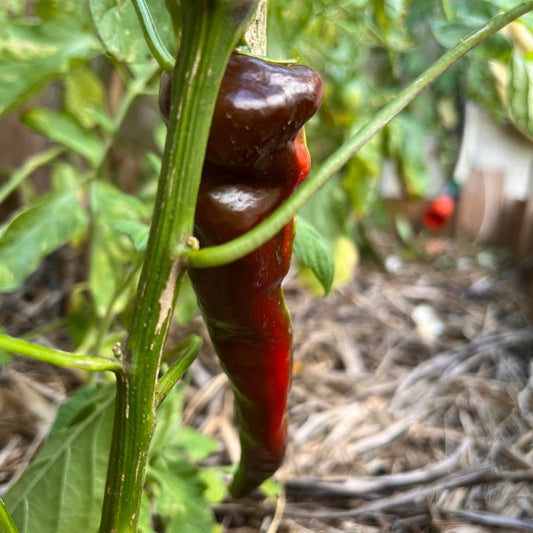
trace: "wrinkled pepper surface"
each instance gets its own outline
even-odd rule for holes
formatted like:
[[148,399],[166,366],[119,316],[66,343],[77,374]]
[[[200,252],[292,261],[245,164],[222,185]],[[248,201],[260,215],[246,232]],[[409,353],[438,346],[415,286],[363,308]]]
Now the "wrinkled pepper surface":
[[[293,193],[309,172],[310,160],[302,127],[320,107],[324,92],[322,78],[310,68],[300,65],[275,63],[244,55],[232,54],[220,88],[210,132],[195,216],[195,235],[203,247],[225,243],[247,232],[268,216]],[[243,497],[275,472],[283,460],[287,437],[287,405],[292,363],[292,325],[284,301],[281,283],[290,266],[295,227],[292,220],[280,232],[258,249],[241,259],[223,266],[190,270],[189,274],[213,344],[232,386],[241,447],[241,460],[229,490],[233,497]],[[160,105],[163,114],[169,116],[170,78],[164,77],[161,84]]]

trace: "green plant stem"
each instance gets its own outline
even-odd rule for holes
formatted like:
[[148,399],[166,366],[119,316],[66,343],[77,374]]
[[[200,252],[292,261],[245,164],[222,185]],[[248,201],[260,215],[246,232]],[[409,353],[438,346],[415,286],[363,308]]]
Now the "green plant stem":
[[179,57],[174,69],[171,97],[170,120],[155,204],[155,209],[128,336],[123,347],[126,369],[118,375],[114,425],[100,529],[100,533],[134,533],[137,528],[148,450],[155,426],[157,377],[182,274],[185,266],[180,254],[187,249],[192,234],[196,201],[210,125],[219,86],[230,54],[252,15],[258,0],[181,0],[181,9],[183,26]]
[[23,165],[12,174],[9,179],[0,189],[0,204],[28,177],[37,169],[44,165],[45,165],[57,158],[66,149],[56,146],[28,158]]
[[92,357],[79,355],[34,344],[24,340],[6,335],[0,333],[0,348],[10,352],[59,366],[91,371],[111,371],[118,372],[122,370],[122,363],[116,359],[110,359],[102,357]]
[[173,57],[166,48],[162,41],[155,25],[148,7],[145,0],[132,0],[133,5],[137,14],[145,39],[152,54],[162,69],[169,73],[172,72],[175,62]]
[[181,343],[176,350],[173,350],[179,357],[158,381],[156,389],[155,398],[156,406],[160,405],[174,386],[182,377],[185,372],[190,366],[197,356],[202,345],[202,339],[195,335],[190,335]]
[[533,9],[533,1],[526,1],[510,11],[501,13],[463,39],[453,48],[448,51],[392,100],[353,136],[349,139],[326,160],[316,172],[312,172],[295,193],[270,216],[248,233],[225,244],[198,250],[190,250],[185,254],[191,267],[198,268],[212,267],[235,261],[256,249],[276,234],[326,182],[336,174],[357,152],[365,144],[443,73],[473,48],[511,22]]

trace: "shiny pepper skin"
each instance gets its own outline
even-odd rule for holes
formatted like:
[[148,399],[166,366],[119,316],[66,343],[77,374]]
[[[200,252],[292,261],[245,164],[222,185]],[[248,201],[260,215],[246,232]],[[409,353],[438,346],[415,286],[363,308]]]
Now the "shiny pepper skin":
[[[323,98],[323,81],[317,73],[305,66],[274,63],[248,56],[233,54],[230,59],[219,92],[210,132],[195,217],[195,235],[203,247],[225,243],[247,232],[267,217],[292,194],[308,173],[310,162],[302,127],[318,109]],[[295,228],[292,220],[280,232],[258,249],[241,259],[225,266],[190,270],[189,274],[213,344],[232,386],[241,446],[241,460],[229,490],[233,497],[245,496],[275,472],[283,460],[287,438],[287,402],[291,379],[292,355],[292,324],[284,302],[281,285],[290,265]],[[165,117],[169,114],[170,78],[163,77],[160,92],[160,106]]]

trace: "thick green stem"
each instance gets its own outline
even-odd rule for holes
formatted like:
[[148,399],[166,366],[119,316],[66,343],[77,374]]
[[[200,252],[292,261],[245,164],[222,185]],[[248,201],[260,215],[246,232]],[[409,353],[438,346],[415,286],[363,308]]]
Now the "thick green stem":
[[102,357],[92,357],[79,355],[34,344],[24,340],[0,334],[0,348],[10,352],[59,366],[74,368],[91,371],[112,371],[119,372],[122,368],[122,363],[118,360],[114,360]]
[[231,262],[243,257],[263,244],[277,233],[325,183],[337,173],[356,153],[364,145],[444,72],[477,45],[512,21],[533,9],[533,1],[527,1],[511,10],[500,14],[466,37],[456,46],[448,51],[418,78],[402,91],[353,136],[331,155],[321,166],[317,172],[311,173],[296,192],[267,219],[243,236],[224,244],[199,250],[192,250],[186,253],[190,266],[197,268],[213,267]]
[[156,392],[157,377],[181,276],[185,266],[180,254],[186,250],[192,234],[196,201],[210,125],[218,90],[229,56],[251,17],[257,0],[181,0],[182,34],[179,56],[173,75],[170,120],[152,224],[129,332],[123,349],[126,367],[124,373],[118,374],[114,424],[100,533],[136,532],[148,451],[155,425],[155,415],[158,399]]

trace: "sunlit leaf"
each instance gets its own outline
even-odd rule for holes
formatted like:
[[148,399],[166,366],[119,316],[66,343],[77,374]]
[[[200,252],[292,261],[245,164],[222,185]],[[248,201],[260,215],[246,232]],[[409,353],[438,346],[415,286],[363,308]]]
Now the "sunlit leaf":
[[335,266],[332,254],[328,246],[322,237],[311,224],[303,218],[298,217],[297,224],[297,231],[294,246],[294,253],[305,265],[311,269],[322,286],[326,295],[331,288],[335,270]]
[[[129,63],[145,62],[151,55],[145,40],[139,22],[131,1],[111,0],[90,0],[90,7],[98,33],[108,52],[117,59]],[[151,0],[148,4],[154,22],[163,41],[171,53],[175,53],[174,39],[171,20],[166,9],[164,0]]]
[[73,116],[86,128],[92,128],[99,125],[108,130],[112,129],[112,120],[105,110],[105,99],[104,88],[102,82],[91,69],[85,66],[82,66],[70,72],[65,80],[65,106],[68,112]]
[[82,155],[95,166],[98,164],[105,146],[92,131],[85,128],[72,117],[66,113],[57,113],[48,109],[42,109],[34,109],[24,112],[21,117],[21,121],[29,128],[52,140],[53,140]]
[[[115,298],[117,290],[124,281],[126,267],[139,259],[129,238],[123,233],[117,230],[117,226],[128,224],[132,222],[139,224],[147,214],[145,207],[138,199],[122,192],[111,185],[101,182],[95,182],[90,189],[90,196],[91,208],[95,217],[95,231],[93,236],[89,282],[98,315],[102,316],[106,311],[108,306]],[[116,311],[122,309],[129,299],[129,293],[125,293],[114,303]]]
[[37,266],[42,259],[57,248],[67,243],[85,228],[87,219],[86,214],[73,191],[65,193],[44,197],[40,202],[21,212],[6,225],[0,229],[0,292],[15,290]]
[[[46,21],[17,20],[0,28],[0,115],[4,114],[24,103],[37,93],[53,79],[69,71],[74,60],[92,58],[99,50],[98,42],[91,33],[80,24],[65,24],[63,19]],[[78,11],[77,20],[83,20]]]

